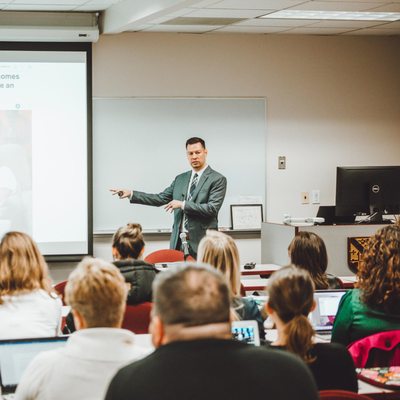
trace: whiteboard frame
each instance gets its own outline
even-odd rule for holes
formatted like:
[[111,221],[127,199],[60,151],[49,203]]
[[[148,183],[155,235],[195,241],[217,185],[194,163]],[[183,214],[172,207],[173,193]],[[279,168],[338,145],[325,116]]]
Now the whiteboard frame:
[[[230,204],[231,218],[231,226],[233,230],[261,230],[261,225],[263,221],[263,204]],[[250,211],[252,216],[257,221],[257,225],[250,223],[240,223],[238,213],[245,210]]]

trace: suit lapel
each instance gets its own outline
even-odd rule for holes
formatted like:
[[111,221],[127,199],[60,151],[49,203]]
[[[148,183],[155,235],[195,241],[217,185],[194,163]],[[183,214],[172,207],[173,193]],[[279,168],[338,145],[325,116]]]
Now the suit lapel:
[[192,171],[188,171],[184,177],[182,181],[182,200],[185,200],[187,195],[189,183],[190,181]]
[[212,171],[212,169],[208,166],[204,171],[202,174],[198,183],[192,197],[192,201],[195,201],[197,197],[197,196],[201,190],[202,187],[207,180]]

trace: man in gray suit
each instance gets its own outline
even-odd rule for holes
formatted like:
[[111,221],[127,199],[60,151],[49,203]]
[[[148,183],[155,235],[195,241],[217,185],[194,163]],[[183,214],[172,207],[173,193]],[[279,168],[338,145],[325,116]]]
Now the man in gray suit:
[[189,251],[192,256],[196,257],[198,245],[201,239],[205,234],[207,229],[218,229],[218,212],[222,205],[225,196],[227,183],[225,177],[206,164],[207,151],[204,140],[195,136],[187,140],[186,145],[187,158],[193,170],[181,174],[176,177],[170,186],[160,193],[156,194],[150,194],[134,190],[118,189],[111,189],[112,194],[118,194],[120,198],[129,198],[131,203],[155,206],[163,206],[167,212],[174,212],[174,221],[170,244],[171,249],[181,249],[180,233],[185,232],[189,246]]

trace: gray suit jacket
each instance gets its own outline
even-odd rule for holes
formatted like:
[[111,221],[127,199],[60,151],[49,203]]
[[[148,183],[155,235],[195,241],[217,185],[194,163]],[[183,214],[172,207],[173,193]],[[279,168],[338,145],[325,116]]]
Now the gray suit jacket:
[[[222,205],[225,196],[227,183],[225,177],[208,166],[202,174],[190,201],[185,201],[185,209],[174,209],[174,221],[170,244],[171,249],[176,249],[178,242],[180,230],[184,214],[186,214],[188,221],[188,227],[191,247],[196,254],[199,242],[204,235],[207,229],[218,229],[218,212]],[[161,206],[166,204],[172,200],[185,200],[188,191],[188,187],[191,175],[191,170],[177,176],[170,186],[160,193],[156,194],[151,194],[138,191],[133,191],[130,202],[133,203],[154,206]]]

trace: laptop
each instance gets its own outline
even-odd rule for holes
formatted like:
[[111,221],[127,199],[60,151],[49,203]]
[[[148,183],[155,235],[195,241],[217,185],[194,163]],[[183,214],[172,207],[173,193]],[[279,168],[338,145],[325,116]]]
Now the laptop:
[[16,390],[18,384],[26,368],[35,356],[41,352],[56,349],[65,346],[68,336],[62,336],[58,337],[44,338],[20,339],[0,340],[0,380],[1,394],[3,399],[12,399]]
[[232,333],[232,338],[250,345],[260,346],[260,342],[259,331],[257,321],[253,320],[243,320],[241,321],[233,321],[231,329]]
[[334,322],[337,312],[340,301],[343,296],[346,292],[346,290],[338,289],[340,290],[325,290],[315,291],[314,296],[316,303],[316,307],[314,311],[309,315],[311,322],[317,335],[329,335],[331,334]]

